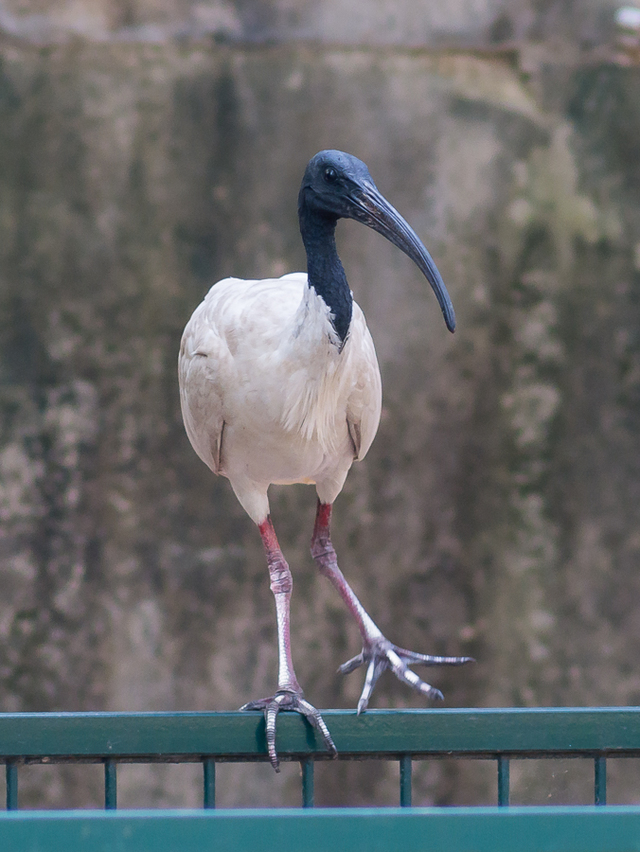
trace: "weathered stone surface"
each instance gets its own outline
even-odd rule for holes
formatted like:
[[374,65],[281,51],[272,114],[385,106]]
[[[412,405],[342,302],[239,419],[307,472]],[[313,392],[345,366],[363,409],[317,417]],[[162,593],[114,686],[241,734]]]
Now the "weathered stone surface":
[[[276,665],[273,606],[258,536],[223,480],[215,480],[189,447],[179,415],[175,362],[181,329],[210,284],[225,275],[272,276],[305,266],[294,206],[306,159],[322,147],[341,147],[363,157],[382,191],[426,239],[449,287],[458,315],[458,331],[448,336],[432,295],[411,263],[377,235],[351,222],[340,225],[339,242],[351,285],[368,318],[382,365],[385,403],[380,432],[366,461],[354,467],[336,507],[335,543],[345,572],[389,637],[418,650],[474,654],[476,667],[432,675],[452,705],[638,704],[638,485],[640,205],[638,68],[580,59],[587,36],[574,39],[574,53],[554,55],[549,20],[566,40],[573,18],[557,4],[510,6],[511,37],[530,38],[508,54],[291,44],[247,46],[121,34],[125,27],[172,25],[181,16],[170,4],[141,4],[128,16],[118,5],[87,2],[80,17],[66,4],[2,4],[3,20],[46,14],[60,25],[45,47],[22,32],[2,40],[0,60],[0,541],[3,592],[0,602],[0,710],[231,709],[272,689]],[[311,488],[273,488],[271,510],[294,574],[293,625],[297,671],[310,699],[320,706],[355,706],[361,678],[338,679],[335,668],[359,648],[356,631],[333,591],[315,572],[307,549],[315,503]],[[122,804],[198,804],[198,769],[127,767],[119,779]],[[327,803],[394,802],[394,771],[333,764],[318,770],[317,799]],[[494,768],[452,768],[440,763],[416,771],[417,802],[493,801]],[[222,804],[297,802],[297,768],[288,766],[277,781],[268,767],[221,768]],[[20,783],[26,803],[100,803],[100,778],[81,782],[76,771],[32,768]],[[490,44],[501,4],[460,4],[446,25],[479,19],[475,36]],[[548,780],[535,769],[514,775],[514,799],[545,801]],[[610,5],[593,2],[582,9],[596,42],[606,43]],[[375,706],[422,705],[390,678],[376,692]],[[561,771],[553,800],[583,795]],[[632,795],[621,770],[609,769],[622,801]],[[272,4],[273,20],[284,33],[285,4]],[[253,5],[237,4],[243,38]],[[333,19],[328,4],[313,4],[317,21]],[[79,22],[100,19],[104,39]],[[401,34],[405,7],[395,4]]]
[[265,0],[85,0],[3,0],[0,4],[0,30],[16,37],[37,43],[62,42],[78,36],[99,40],[139,41],[162,43],[171,38],[181,39],[210,35],[219,40],[269,42],[308,40],[341,44],[485,48],[492,45],[528,41],[538,44],[552,41],[556,60],[561,43],[565,59],[577,49],[594,47],[607,41],[613,29],[613,12],[622,5],[614,0],[581,0],[580,4],[557,0],[448,0],[446,4],[433,0],[417,3],[412,0]]

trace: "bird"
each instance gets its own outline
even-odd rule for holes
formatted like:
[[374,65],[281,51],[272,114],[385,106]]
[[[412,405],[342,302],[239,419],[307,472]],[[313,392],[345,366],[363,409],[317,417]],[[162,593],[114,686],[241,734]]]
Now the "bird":
[[291,571],[278,542],[268,503],[269,485],[302,483],[316,485],[317,505],[310,551],[321,574],[329,578],[358,624],[362,639],[362,651],[339,668],[343,675],[366,666],[364,685],[357,706],[358,715],[366,709],[377,680],[386,669],[429,699],[442,699],[442,692],[425,682],[411,669],[412,665],[462,665],[472,658],[418,654],[390,643],[364,608],[340,570],[331,538],[332,509],[354,460],[364,459],[377,431],[381,410],[381,377],[373,342],[363,312],[354,299],[336,248],[335,231],[339,218],[353,219],[380,233],[415,262],[433,289],[449,331],[454,332],[456,320],[451,300],[433,259],[413,229],[378,190],[364,162],[340,150],[322,150],[306,165],[298,197],[299,227],[307,258],[307,270],[259,280],[227,278],[214,284],[187,323],[181,340],[178,371],[182,414],[187,435],[197,455],[216,474],[226,477],[238,500],[258,528],[263,543],[275,602],[278,644],[278,682],[274,695],[246,703],[240,710],[261,710],[264,714],[268,755],[274,770],[279,771],[275,725],[280,711],[297,711],[319,732],[327,752],[336,757],[337,749],[321,713],[307,701],[294,671],[290,632]]

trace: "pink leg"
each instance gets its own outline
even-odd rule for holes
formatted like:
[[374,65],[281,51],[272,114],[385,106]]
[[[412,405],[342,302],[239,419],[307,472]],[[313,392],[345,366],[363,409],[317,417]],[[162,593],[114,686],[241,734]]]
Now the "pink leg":
[[271,763],[275,770],[279,772],[279,762],[275,745],[277,716],[280,710],[293,710],[303,715],[320,733],[328,750],[335,756],[337,751],[327,727],[318,710],[305,700],[302,690],[297,680],[292,662],[290,632],[290,601],[293,583],[291,572],[280,548],[271,519],[269,515],[259,528],[266,554],[270,576],[270,587],[275,597],[278,635],[279,662],[278,677],[278,689],[275,695],[245,704],[240,710],[263,710],[265,715],[267,747]]
[[384,636],[368,614],[347,582],[338,566],[336,554],[331,541],[330,528],[332,505],[318,502],[315,524],[311,544],[311,552],[322,574],[328,577],[338,591],[358,623],[363,642],[362,652],[341,666],[339,672],[347,674],[364,664],[368,664],[364,687],[357,708],[358,714],[365,710],[377,680],[386,668],[390,668],[398,678],[429,697],[443,699],[442,693],[423,681],[408,667],[412,664],[435,665],[460,665],[473,660],[468,657],[447,657],[418,654],[393,645]]
[[332,510],[332,504],[324,504],[318,501],[315,523],[311,543],[311,553],[317,564],[321,573],[329,579],[338,591],[357,622],[365,645],[383,637],[380,630],[370,617],[349,585],[337,564],[337,556],[330,537],[330,526]]
[[295,674],[292,659],[290,637],[290,601],[293,584],[291,572],[280,548],[270,516],[259,526],[259,529],[267,558],[270,577],[270,587],[275,599],[278,634],[279,664],[278,677],[278,689],[301,694],[302,691]]

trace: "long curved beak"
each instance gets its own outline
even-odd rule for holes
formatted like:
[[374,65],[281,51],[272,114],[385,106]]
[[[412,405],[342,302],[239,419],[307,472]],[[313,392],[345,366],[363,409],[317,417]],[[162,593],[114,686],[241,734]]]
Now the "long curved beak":
[[350,199],[353,206],[349,213],[350,217],[366,225],[384,236],[413,260],[431,285],[442,311],[448,331],[454,332],[456,324],[454,309],[445,285],[433,259],[415,232],[401,215],[381,194],[372,182],[358,184]]

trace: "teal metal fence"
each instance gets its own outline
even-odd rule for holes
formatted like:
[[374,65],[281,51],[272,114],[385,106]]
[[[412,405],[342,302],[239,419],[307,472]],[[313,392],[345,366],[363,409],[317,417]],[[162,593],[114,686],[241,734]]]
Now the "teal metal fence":
[[[188,852],[193,849],[240,850],[275,844],[312,850],[459,850],[578,852],[640,852],[640,806],[607,806],[607,763],[610,758],[640,757],[640,708],[552,709],[521,709],[369,711],[358,718],[352,711],[323,712],[342,760],[381,759],[399,762],[398,808],[314,809],[314,767],[327,757],[313,730],[296,714],[282,714],[277,725],[279,758],[301,763],[301,809],[216,810],[216,765],[226,762],[267,761],[263,717],[256,713],[103,713],[0,714],[0,759],[6,766],[6,811],[0,813],[0,849],[14,850],[142,850]],[[412,808],[412,771],[416,761],[429,758],[482,758],[496,761],[496,806],[487,808]],[[510,807],[510,762],[515,759],[579,757],[593,765],[593,807]],[[118,765],[129,762],[202,764],[202,810],[117,811]],[[20,811],[20,769],[28,763],[98,763],[104,766],[104,811]]]

